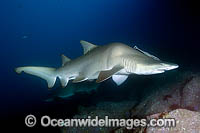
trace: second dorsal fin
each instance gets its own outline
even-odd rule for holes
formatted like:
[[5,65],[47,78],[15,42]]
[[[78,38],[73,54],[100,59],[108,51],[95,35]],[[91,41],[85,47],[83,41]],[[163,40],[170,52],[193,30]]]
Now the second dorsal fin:
[[61,57],[62,61],[62,65],[63,67],[66,63],[67,62],[68,62],[72,59],[70,59],[64,55],[62,53]]
[[82,40],[80,42],[83,48],[84,52],[84,54],[88,53],[88,52],[97,47],[97,45],[95,45],[86,41]]

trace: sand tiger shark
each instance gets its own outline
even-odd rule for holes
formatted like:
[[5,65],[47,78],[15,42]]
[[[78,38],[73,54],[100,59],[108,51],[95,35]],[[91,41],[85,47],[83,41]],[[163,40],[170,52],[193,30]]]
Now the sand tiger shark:
[[160,59],[140,49],[136,46],[132,48],[129,46],[122,43],[112,43],[105,45],[98,46],[88,42],[81,40],[80,42],[82,46],[84,51],[83,55],[77,58],[72,60],[67,57],[63,55],[61,56],[62,60],[62,66],[56,70],[56,68],[44,67],[31,66],[19,67],[15,69],[17,73],[25,72],[29,74],[34,75],[46,80],[49,88],[53,87],[56,81],[57,77],[59,78],[61,83],[62,87],[66,87],[70,79],[74,83],[81,82],[87,80],[96,80],[97,84],[112,77],[113,81],[118,85],[122,84],[126,80],[130,74],[145,75],[157,74],[162,73],[168,70],[171,70],[179,67],[177,66],[179,65],[159,60]]

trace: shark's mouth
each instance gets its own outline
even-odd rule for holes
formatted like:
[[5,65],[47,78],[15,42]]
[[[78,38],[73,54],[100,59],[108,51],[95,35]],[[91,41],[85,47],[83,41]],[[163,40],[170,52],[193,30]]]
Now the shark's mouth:
[[161,68],[157,69],[162,71],[162,70],[166,71],[164,70],[170,70],[175,69],[179,67],[177,64],[174,64],[170,63],[172,64],[162,63],[160,64],[163,65],[163,68]]
[[157,74],[165,72],[164,70],[156,70],[151,73],[153,74]]

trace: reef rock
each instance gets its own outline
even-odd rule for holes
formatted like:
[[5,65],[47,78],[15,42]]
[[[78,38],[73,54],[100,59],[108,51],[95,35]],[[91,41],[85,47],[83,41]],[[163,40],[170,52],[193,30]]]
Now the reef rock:
[[177,109],[188,109],[188,110],[200,112],[200,76],[194,75],[189,75],[183,79],[180,83],[174,83],[164,88],[163,87],[161,91],[158,91],[144,100],[139,105],[135,107],[131,110],[132,114],[132,117],[136,117],[134,116],[141,117],[150,116],[150,115],[164,112],[168,112]]
[[88,108],[81,107],[78,114],[72,118],[86,118],[90,115],[92,119],[93,117],[98,116],[103,119],[106,115],[110,118],[133,118],[131,119],[140,118],[145,118],[149,119],[154,118],[175,118],[177,123],[176,127],[172,128],[157,128],[145,127],[135,128],[131,130],[126,130],[128,129],[118,127],[114,128],[98,127],[93,128],[89,127],[79,127],[65,128],[65,131],[70,132],[75,132],[79,133],[84,132],[92,133],[96,132],[111,133],[159,133],[200,133],[200,76],[191,73],[187,74],[182,74],[177,80],[167,84],[155,92],[155,91],[149,96],[144,98],[141,102],[136,105],[136,101],[126,101],[118,103],[108,102],[101,103],[94,107],[86,107]]
[[[131,109],[136,103],[135,101],[124,101],[122,102],[104,102],[100,103],[93,107],[80,107],[79,110],[80,113],[74,116],[73,118],[76,119],[88,118],[88,116],[91,116],[91,118],[95,118],[97,115],[98,117],[104,119],[106,115],[107,116],[110,118],[129,118],[130,116],[130,112],[129,112]],[[114,130],[116,128],[114,127],[72,127],[68,128],[62,128],[62,131],[60,132],[67,133],[101,133],[108,133]]]
[[146,98],[136,106],[131,109],[131,118],[144,118],[148,119],[155,118],[162,118],[167,116],[168,117],[175,118],[178,122],[176,127],[172,129],[164,128],[148,128],[144,127],[136,128],[132,130],[127,130],[123,128],[115,129],[114,133],[120,132],[121,133],[125,133],[129,132],[134,133],[185,133],[200,133],[200,122],[199,124],[200,116],[200,76],[196,74],[197,75],[190,73],[184,73],[186,74],[181,74],[181,77],[176,81],[163,87],[162,87],[151,95]]
[[[174,110],[162,116],[164,117],[161,118],[174,118],[176,121],[176,126],[174,127],[149,127],[146,129],[146,133],[199,133],[200,131],[200,113],[198,112],[191,111],[184,109],[176,109],[178,110]],[[151,116],[149,117],[154,117],[152,116]]]

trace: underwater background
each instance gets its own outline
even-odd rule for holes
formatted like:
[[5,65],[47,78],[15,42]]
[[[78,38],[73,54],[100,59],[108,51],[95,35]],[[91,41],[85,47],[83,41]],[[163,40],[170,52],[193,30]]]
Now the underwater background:
[[[139,101],[144,95],[148,95],[148,91],[144,89],[153,84],[157,84],[162,77],[167,75],[167,79],[171,80],[176,74],[186,70],[193,71],[199,71],[200,63],[199,55],[200,33],[199,9],[196,4],[191,1],[173,0],[78,0],[0,0],[0,47],[1,66],[0,109],[0,117],[5,126],[1,127],[8,127],[8,132],[12,130],[17,131],[21,128],[28,131],[46,131],[59,132],[58,128],[44,128],[37,126],[31,129],[25,126],[24,119],[26,115],[33,114],[37,117],[45,115],[61,118],[70,118],[77,113],[77,109],[79,105],[88,106],[95,105],[102,101],[121,101],[129,99]],[[175,63],[179,65],[178,69],[160,75],[148,76],[139,76],[131,75],[127,81],[122,86],[118,87],[110,80],[103,82],[97,90],[86,94],[77,94],[62,102],[46,102],[45,99],[48,93],[47,85],[45,81],[37,77],[24,74],[20,75],[16,74],[14,70],[16,67],[29,65],[32,66],[48,66],[57,68],[61,66],[61,53],[73,59],[83,54],[83,50],[80,44],[80,40],[84,40],[98,45],[102,45],[114,42],[121,42],[133,47],[136,45],[143,50],[148,52],[158,57],[163,60]],[[55,86],[60,86],[58,79]]]

